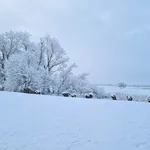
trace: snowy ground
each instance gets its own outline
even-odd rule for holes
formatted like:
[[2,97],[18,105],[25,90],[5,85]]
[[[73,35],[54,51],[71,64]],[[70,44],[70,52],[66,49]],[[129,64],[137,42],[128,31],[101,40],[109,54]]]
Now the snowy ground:
[[131,87],[127,86],[126,88],[120,88],[117,86],[98,86],[105,89],[104,90],[108,93],[114,94],[118,92],[123,93],[128,93],[132,95],[149,95],[150,97],[150,88],[146,87],[135,87],[129,86]]
[[106,93],[113,94],[115,94],[117,96],[117,100],[127,100],[126,96],[131,96],[133,97],[133,101],[146,102],[147,102],[147,100],[150,96],[150,87],[143,87],[145,86],[141,87],[143,86],[140,87],[128,86],[125,88],[120,88],[117,86],[112,86],[102,85],[104,86],[99,86],[99,87],[104,89]]
[[123,101],[103,100],[91,100],[76,98],[77,99],[69,98],[57,97],[33,95],[29,95],[14,93],[0,92],[0,150],[150,150],[150,122],[149,118],[150,110],[150,104],[148,103],[127,102]]

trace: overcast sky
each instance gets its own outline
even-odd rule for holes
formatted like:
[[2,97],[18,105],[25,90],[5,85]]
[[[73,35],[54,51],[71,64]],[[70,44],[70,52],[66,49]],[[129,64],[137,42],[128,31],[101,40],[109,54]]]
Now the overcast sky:
[[123,81],[129,84],[150,84],[150,11],[150,0],[6,0],[4,1],[0,0],[0,32],[3,32],[11,30],[18,30],[27,31],[32,34],[34,40],[38,40],[42,36],[48,33],[58,39],[61,45],[67,52],[72,62],[76,63],[79,67],[74,71],[77,73],[85,72],[90,73],[89,80],[94,83],[116,83]]

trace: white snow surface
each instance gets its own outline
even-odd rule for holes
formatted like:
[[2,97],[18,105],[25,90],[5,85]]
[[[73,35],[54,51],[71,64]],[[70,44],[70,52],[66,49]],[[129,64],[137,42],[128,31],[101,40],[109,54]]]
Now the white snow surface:
[[105,91],[105,92],[109,93],[114,94],[118,92],[123,93],[127,93],[131,95],[149,95],[150,97],[150,88],[148,87],[128,87],[128,86],[125,88],[121,88],[117,86],[99,86],[99,87],[104,89]]
[[0,92],[0,150],[150,150],[150,122],[149,118],[150,112],[150,104],[148,103],[129,102],[123,101],[103,100],[99,100],[75,98],[67,98],[51,96],[29,95],[25,94],[17,93]]

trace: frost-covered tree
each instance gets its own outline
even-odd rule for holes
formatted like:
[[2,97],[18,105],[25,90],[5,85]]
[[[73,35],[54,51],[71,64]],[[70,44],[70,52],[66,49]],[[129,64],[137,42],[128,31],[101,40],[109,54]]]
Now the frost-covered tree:
[[108,97],[103,88],[101,88],[96,85],[89,84],[89,87],[91,91],[91,93],[93,93],[95,97],[101,99],[101,98],[105,98],[107,96]]
[[25,88],[30,88],[28,87],[35,89],[39,88],[40,86],[39,84],[41,80],[41,76],[43,72],[37,69],[38,67],[36,58],[32,52],[28,53],[29,52],[25,51],[12,56],[7,62],[5,67],[6,73],[6,78],[5,85],[6,89],[13,91],[20,91],[24,89]]
[[0,34],[0,46],[1,58],[3,62],[4,62],[9,59],[12,55],[17,53],[23,50],[27,50],[30,45],[30,35],[26,32],[17,32],[9,31],[11,32],[7,32],[3,34]]
[[9,32],[5,32],[4,34],[0,34],[0,71],[1,79],[0,77],[1,84],[4,84],[5,79],[6,81],[5,74],[5,65],[9,59],[9,58],[15,54],[20,53],[18,52],[22,51],[26,49],[27,50],[30,45],[30,35],[26,32],[15,32],[11,31]]
[[49,36],[49,35],[42,37],[38,43],[32,42],[30,38],[30,34],[26,32],[15,32],[11,31],[1,34],[0,35],[0,85],[4,85],[2,86],[5,87],[5,90],[12,91],[25,91],[25,89],[29,89],[32,91],[38,90],[43,94],[53,94],[60,95],[64,92],[68,91],[70,93],[75,93],[81,96],[83,96],[85,93],[92,92],[98,97],[101,91],[100,91],[95,87],[90,84],[87,79],[87,74],[75,75],[72,70],[76,67],[75,63],[69,66],[68,63],[69,59],[64,50],[56,39]]
[[49,74],[44,70],[43,71],[43,76],[42,74],[40,81],[41,79],[41,86],[40,90],[42,93],[43,94],[51,94],[51,81],[52,81]]
[[55,38],[52,38],[48,35],[42,38],[41,39],[39,45],[40,56],[39,61],[39,66],[41,66],[41,65],[48,71],[50,75],[56,72],[62,70],[65,66],[66,68],[66,63],[68,62],[69,58],[67,57],[65,52],[58,42]]
[[123,82],[119,82],[121,83],[118,83],[118,87],[122,88],[126,88],[127,85]]
[[68,69],[63,69],[60,73],[59,78],[57,84],[58,85],[57,90],[57,95],[59,95],[64,91],[68,90],[69,88],[69,86],[67,84],[69,83],[69,79],[71,78],[69,78],[72,74],[73,67],[74,69],[76,66],[76,64],[72,64],[72,65],[67,68]]
[[77,80],[77,85],[76,90],[77,88],[77,93],[81,94],[79,95],[83,95],[88,92],[89,92],[88,84],[89,84],[88,80],[87,79],[88,74],[87,73],[83,73],[83,74],[78,75]]

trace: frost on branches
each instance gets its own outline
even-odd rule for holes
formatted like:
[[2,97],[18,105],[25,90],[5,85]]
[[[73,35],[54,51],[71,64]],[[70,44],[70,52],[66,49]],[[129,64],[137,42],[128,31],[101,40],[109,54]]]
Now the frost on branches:
[[35,91],[39,91],[43,94],[49,94],[60,95],[64,92],[68,92],[72,94],[75,93],[81,96],[85,95],[87,93],[92,92],[97,98],[101,98],[105,92],[96,86],[90,84],[87,79],[88,74],[82,73],[84,74],[77,75],[73,74],[72,70],[76,67],[76,64],[68,65],[69,59],[64,49],[60,45],[58,41],[54,38],[48,35],[43,37],[36,43],[31,41],[30,37],[31,37],[29,33],[25,32],[15,32],[11,31],[4,33],[0,34],[0,90],[3,89],[9,91],[21,92],[25,90],[25,89],[29,89]]

